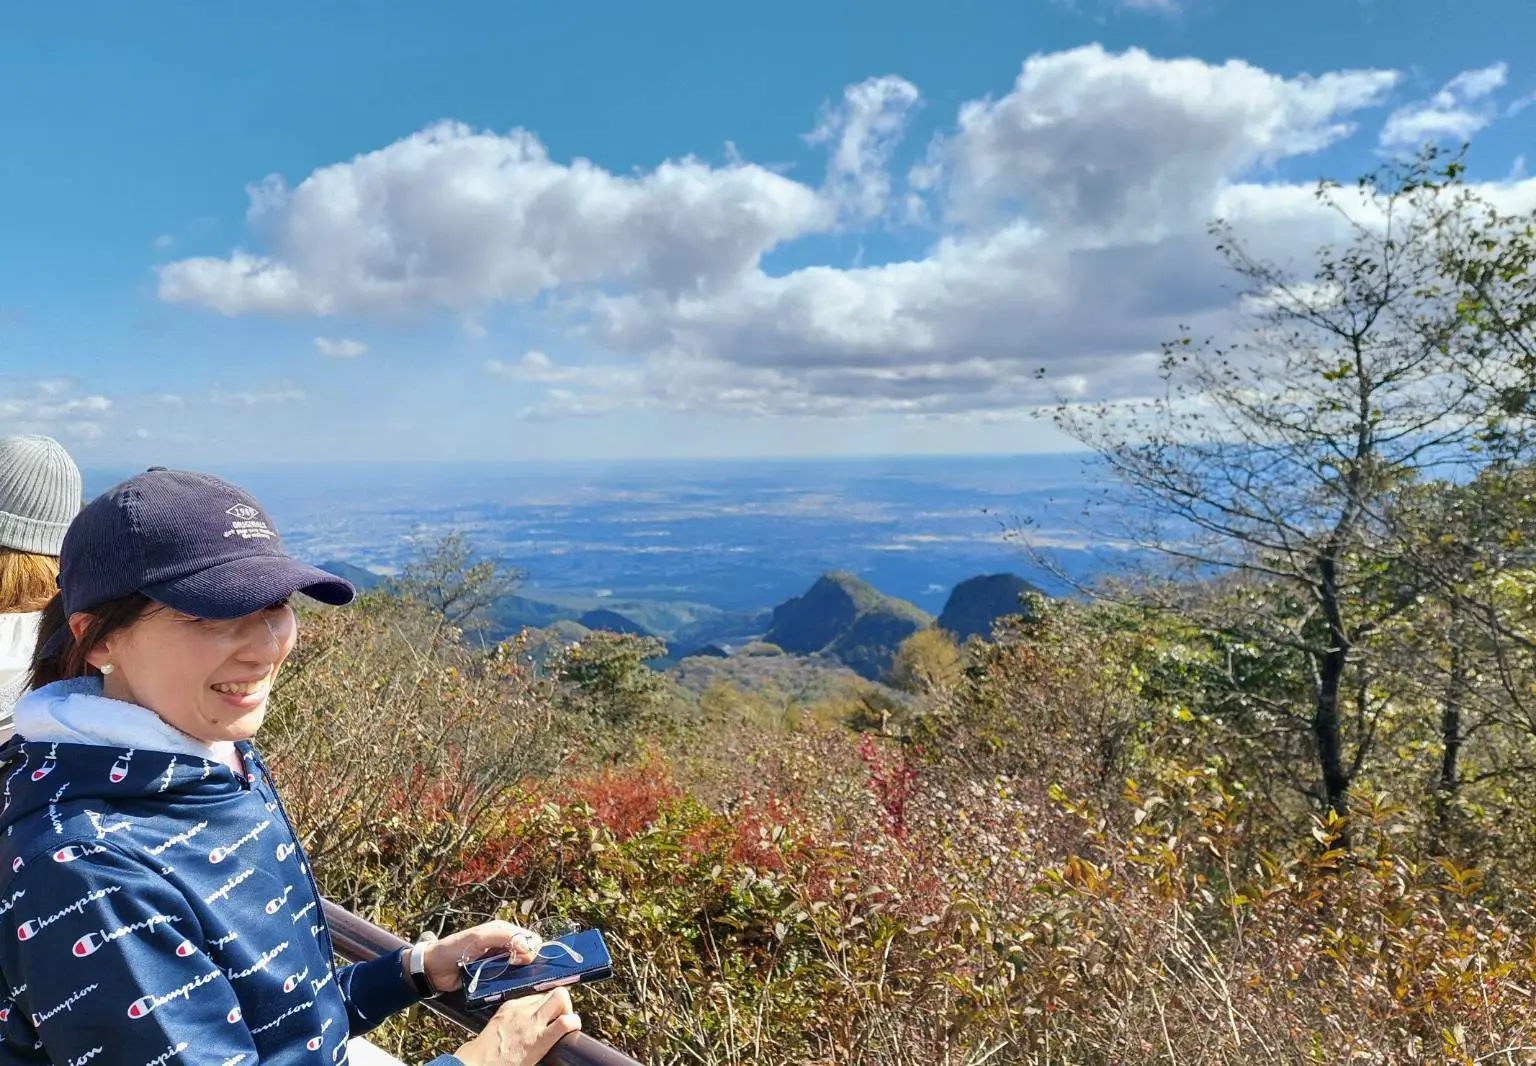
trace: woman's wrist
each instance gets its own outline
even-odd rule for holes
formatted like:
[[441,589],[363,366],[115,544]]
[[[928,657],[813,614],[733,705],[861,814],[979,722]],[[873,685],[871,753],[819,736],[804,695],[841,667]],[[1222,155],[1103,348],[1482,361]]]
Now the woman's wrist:
[[420,999],[434,999],[440,993],[425,965],[425,950],[428,945],[421,943],[406,946],[401,951],[401,965],[405,978],[411,985]]

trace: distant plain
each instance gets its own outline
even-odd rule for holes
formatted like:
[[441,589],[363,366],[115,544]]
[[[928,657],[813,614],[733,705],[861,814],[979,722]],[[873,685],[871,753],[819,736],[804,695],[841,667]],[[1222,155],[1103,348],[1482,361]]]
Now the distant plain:
[[[1064,593],[1069,587],[1028,553],[1016,536],[1025,523],[1064,574],[1085,578],[1126,560],[1082,512],[1087,501],[1101,491],[1081,455],[1020,455],[822,460],[468,463],[448,464],[289,464],[213,469],[254,492],[269,511],[291,552],[314,563],[339,560],[384,574],[396,572],[423,545],[453,531],[462,532],[475,551],[526,571],[521,596],[578,608],[613,600],[703,605],[730,612],[766,608],[802,592],[821,572],[851,570],[879,589],[936,615],[954,584],[981,573],[1008,571],[1020,574],[1050,593]],[[86,470],[88,496],[134,471]]]

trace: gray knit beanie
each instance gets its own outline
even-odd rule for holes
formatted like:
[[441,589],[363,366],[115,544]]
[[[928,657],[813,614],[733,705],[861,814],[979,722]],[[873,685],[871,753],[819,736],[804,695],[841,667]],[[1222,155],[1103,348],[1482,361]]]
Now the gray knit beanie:
[[59,556],[66,530],[82,505],[81,475],[75,463],[58,441],[42,436],[0,437],[0,547],[36,554]]

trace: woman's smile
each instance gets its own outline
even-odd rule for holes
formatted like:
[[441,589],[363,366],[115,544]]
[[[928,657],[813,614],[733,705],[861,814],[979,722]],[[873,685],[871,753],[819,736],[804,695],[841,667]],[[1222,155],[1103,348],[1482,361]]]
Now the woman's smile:
[[253,680],[221,682],[209,686],[214,692],[238,708],[244,710],[254,709],[266,700],[271,688],[272,675],[270,673]]

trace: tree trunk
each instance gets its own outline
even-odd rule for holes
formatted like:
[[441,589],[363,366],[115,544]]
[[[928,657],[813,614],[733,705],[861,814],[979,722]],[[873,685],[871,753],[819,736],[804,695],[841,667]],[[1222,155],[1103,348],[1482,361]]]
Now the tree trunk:
[[1323,788],[1323,802],[1341,817],[1347,813],[1347,796],[1349,776],[1345,769],[1342,751],[1340,712],[1340,695],[1351,644],[1345,629],[1336,578],[1336,561],[1329,553],[1319,559],[1321,605],[1328,628],[1328,647],[1321,658],[1312,727]]
[[1459,784],[1458,758],[1462,742],[1462,712],[1467,676],[1459,599],[1452,597],[1450,604],[1448,637],[1449,653],[1448,673],[1443,701],[1440,727],[1442,746],[1442,755],[1435,802],[1436,818],[1430,849],[1432,854],[1446,854]]

